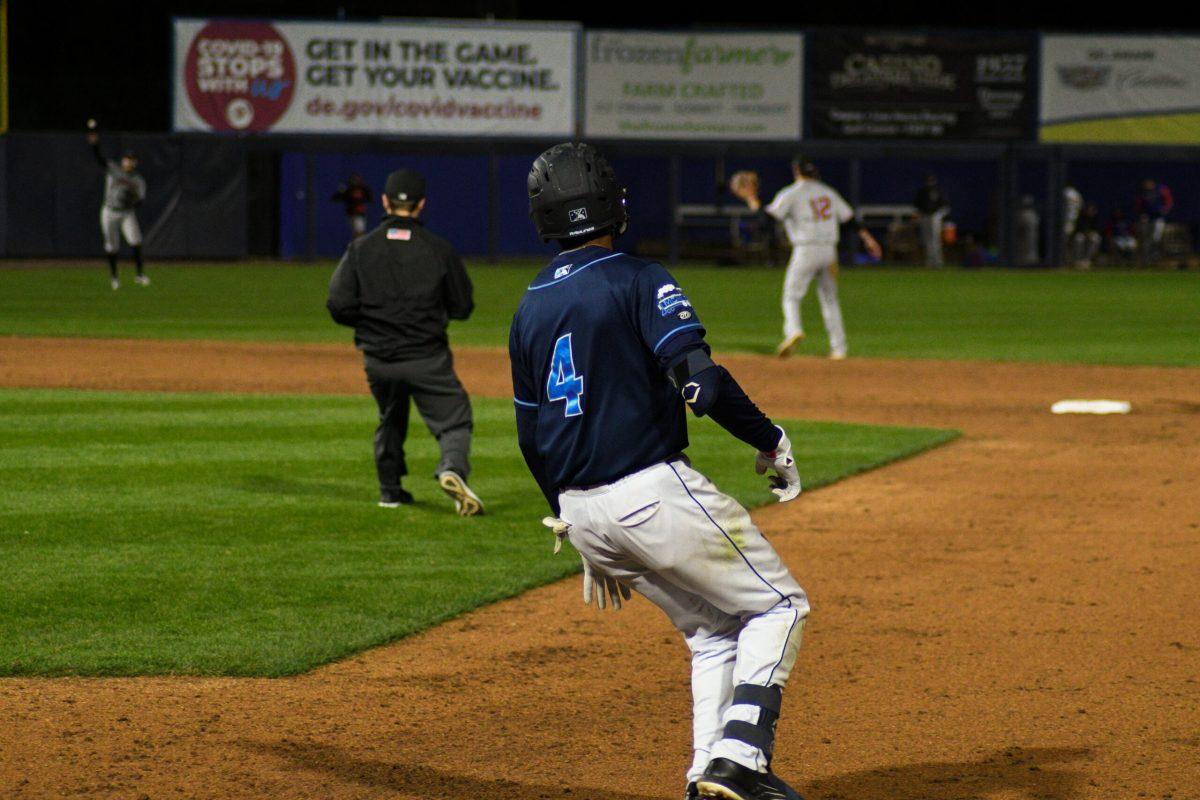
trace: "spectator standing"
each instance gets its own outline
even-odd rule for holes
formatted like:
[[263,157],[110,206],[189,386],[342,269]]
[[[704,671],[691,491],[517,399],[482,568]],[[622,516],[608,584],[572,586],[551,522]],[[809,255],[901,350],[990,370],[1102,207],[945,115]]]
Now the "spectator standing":
[[947,199],[940,186],[936,175],[931,173],[926,176],[924,183],[917,192],[914,204],[917,211],[920,236],[927,266],[938,267],[943,266],[942,233],[943,222],[950,209]]
[[1069,182],[1064,188],[1062,204],[1063,218],[1063,227],[1059,257],[1066,263],[1071,263],[1071,245],[1078,220],[1084,205],[1083,195]]
[[360,174],[354,173],[349,178],[347,183],[340,185],[331,197],[332,201],[343,203],[353,239],[365,234],[367,223],[367,208],[371,198],[371,191]]
[[1081,269],[1087,269],[1091,267],[1099,251],[1102,239],[1100,231],[1100,223],[1097,205],[1093,203],[1087,203],[1080,215],[1075,226],[1070,242],[1070,248],[1067,252],[1070,264]]
[[1024,195],[1021,199],[1015,222],[1015,230],[1016,244],[1015,253],[1017,265],[1023,267],[1033,266],[1039,263],[1039,247],[1040,217],[1035,205],[1034,198],[1030,195]]
[[1135,200],[1135,212],[1137,220],[1137,234],[1142,246],[1139,250],[1139,262],[1143,264],[1151,263],[1161,255],[1161,245],[1166,223],[1166,218],[1174,206],[1173,196],[1169,188],[1151,178],[1146,178],[1142,184],[1141,190]]

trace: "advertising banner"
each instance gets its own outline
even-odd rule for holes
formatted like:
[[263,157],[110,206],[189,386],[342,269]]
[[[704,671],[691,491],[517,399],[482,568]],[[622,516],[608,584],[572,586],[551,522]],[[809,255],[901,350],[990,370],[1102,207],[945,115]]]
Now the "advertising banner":
[[1200,144],[1200,38],[1161,36],[1047,36],[1043,38],[1041,80],[1040,139],[1052,142],[1152,143]]
[[180,131],[437,135],[462,137],[507,135],[569,137],[575,132],[575,56],[578,27],[570,24],[547,25],[296,22],[179,19],[175,21],[174,129]]
[[810,52],[808,89],[810,133],[815,137],[839,139],[856,138],[984,140],[1033,139],[1036,119],[1033,67],[1036,39],[1032,34],[918,33],[887,33],[825,31],[808,34],[807,45]]
[[800,34],[686,33],[652,33],[637,31],[588,32],[585,44],[585,136],[591,138],[698,140],[797,140],[801,134],[803,38]]

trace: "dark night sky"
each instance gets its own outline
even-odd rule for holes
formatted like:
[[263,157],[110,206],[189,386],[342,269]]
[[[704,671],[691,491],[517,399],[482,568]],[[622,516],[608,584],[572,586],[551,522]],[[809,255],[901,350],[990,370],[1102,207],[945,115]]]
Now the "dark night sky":
[[[377,19],[383,16],[578,20],[591,27],[706,28],[738,28],[842,26],[976,28],[1119,31],[1146,30],[1168,32],[1197,27],[1186,19],[1182,4],[1153,4],[1154,12],[1140,17],[1129,4],[978,0],[902,0],[895,2],[864,0],[849,3],[760,0],[754,5],[709,3],[710,8],[680,19],[678,4],[660,3],[647,15],[645,2],[546,2],[542,0],[360,0],[338,3],[297,0],[284,4],[260,0],[171,2],[111,2],[80,4],[53,14],[32,0],[14,0],[10,4],[10,112],[12,129],[34,130],[81,128],[86,117],[95,116],[109,127],[131,130],[167,130],[170,124],[169,93],[170,23],[171,16],[212,16]],[[755,9],[742,17],[735,16],[730,8]]]

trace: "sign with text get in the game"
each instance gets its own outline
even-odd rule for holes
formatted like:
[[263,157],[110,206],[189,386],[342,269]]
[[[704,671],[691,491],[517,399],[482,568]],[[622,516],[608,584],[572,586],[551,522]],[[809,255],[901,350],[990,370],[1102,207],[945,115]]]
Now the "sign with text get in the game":
[[577,25],[547,25],[294,22],[180,19],[175,21],[175,67],[174,128],[181,131],[380,134],[468,136],[571,136],[575,127]]
[[636,31],[588,32],[585,42],[585,136],[595,138],[718,140],[798,140],[801,130],[803,38],[800,34],[682,33],[651,33]]

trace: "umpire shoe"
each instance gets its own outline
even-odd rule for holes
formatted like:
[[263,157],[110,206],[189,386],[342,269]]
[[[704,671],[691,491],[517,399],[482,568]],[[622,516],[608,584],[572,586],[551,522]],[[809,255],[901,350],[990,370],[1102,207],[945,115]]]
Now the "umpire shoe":
[[450,470],[438,473],[437,480],[441,489],[454,500],[457,513],[461,516],[472,516],[484,514],[484,507],[482,501],[470,488],[459,474]]
[[787,784],[771,772],[761,773],[724,758],[715,758],[710,763],[697,783],[700,798],[713,798],[717,800],[803,800],[799,794]]
[[410,504],[414,502],[413,495],[402,488],[390,491],[382,491],[378,503],[379,507],[388,508],[397,508],[402,505]]

